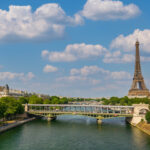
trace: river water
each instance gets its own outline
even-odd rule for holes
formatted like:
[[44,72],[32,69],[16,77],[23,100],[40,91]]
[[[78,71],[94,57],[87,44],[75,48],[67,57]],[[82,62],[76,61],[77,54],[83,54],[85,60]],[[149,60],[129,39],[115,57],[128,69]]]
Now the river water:
[[36,120],[32,122],[25,124],[21,126],[8,131],[4,133],[0,134],[0,150],[150,150],[150,136],[149,136],[136,128],[126,124],[123,119],[111,119],[105,120],[101,126],[96,124],[96,120],[87,117],[77,116],[60,116],[57,120],[52,122],[48,122],[45,120]]

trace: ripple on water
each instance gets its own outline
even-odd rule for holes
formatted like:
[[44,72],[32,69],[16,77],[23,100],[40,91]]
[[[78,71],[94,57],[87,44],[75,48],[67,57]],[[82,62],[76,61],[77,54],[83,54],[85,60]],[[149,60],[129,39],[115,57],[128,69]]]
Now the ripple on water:
[[82,116],[75,116],[67,115],[65,116],[59,116],[56,121],[50,122],[45,121],[47,120],[36,120],[11,130],[0,135],[0,150],[150,150],[150,136],[149,136],[142,132],[138,129],[130,126],[130,125],[125,124],[124,119],[116,119],[118,118],[105,120],[101,126],[96,124],[96,119],[91,118]]

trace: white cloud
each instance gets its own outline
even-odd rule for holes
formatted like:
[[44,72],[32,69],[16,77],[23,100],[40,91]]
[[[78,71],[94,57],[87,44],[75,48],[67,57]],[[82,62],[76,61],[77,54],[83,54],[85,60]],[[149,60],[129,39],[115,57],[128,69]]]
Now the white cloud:
[[[98,95],[99,95],[101,91],[107,91],[114,92],[109,95],[116,93],[117,91],[118,93],[122,86],[123,88],[127,86],[126,84],[122,85],[118,84],[118,82],[126,81],[126,83],[131,80],[131,76],[130,73],[123,71],[112,71],[106,70],[97,66],[85,66],[81,68],[74,68],[70,70],[70,75],[62,77],[57,78],[56,80],[56,84],[64,85],[63,89],[68,88],[69,91],[70,89],[73,93],[79,90],[81,94],[84,90],[85,90],[89,92],[88,95],[91,91],[95,94],[98,90],[99,91]],[[117,89],[118,91],[115,90]]]
[[107,49],[102,46],[97,44],[98,45],[93,45],[82,43],[80,44],[73,44],[67,45],[64,51],[62,52],[49,52],[44,50],[43,52],[42,50],[42,55],[43,57],[48,59],[49,61],[56,62],[68,62],[75,61],[79,59],[83,59],[91,57],[98,57],[106,53]]
[[27,75],[27,79],[30,80],[36,76],[31,72],[30,71]]
[[70,74],[73,75],[81,74],[80,73],[80,69],[79,69],[74,68],[70,70]]
[[84,66],[83,68],[77,69],[74,68],[70,70],[70,75],[73,76],[77,76],[86,77],[92,75],[98,74],[101,75],[99,74],[103,75],[103,79],[112,79],[116,80],[129,79],[131,78],[131,74],[127,72],[124,71],[112,72],[108,70],[106,70],[97,66]]
[[49,53],[49,51],[47,50],[43,50],[41,54],[43,56],[41,57],[46,57]]
[[84,66],[84,67],[80,69],[76,69],[74,68],[70,70],[70,74],[72,75],[76,75],[79,74],[83,76],[86,76],[94,74],[101,72],[102,73],[108,74],[110,72],[107,70],[102,69],[104,68],[100,68],[97,66]]
[[[135,43],[137,39],[139,40],[140,44],[140,51],[143,51],[149,53],[150,51],[149,46],[150,48],[150,30],[146,29],[142,31],[141,31],[138,29],[136,29],[133,33],[126,36],[122,35],[120,35],[114,39],[111,43],[110,48],[111,51],[107,52],[103,59],[103,62],[106,63],[127,63],[134,62],[135,58]],[[141,61],[144,62],[148,62],[150,61],[150,57],[148,56],[141,56]]]
[[67,81],[71,82],[82,81],[86,81],[87,79],[87,77],[77,76],[71,75],[69,76],[62,77],[55,79],[58,81],[62,81],[69,82]]
[[91,85],[97,85],[101,83],[101,80],[97,79],[94,79],[89,77],[78,75],[72,75],[68,76],[57,78],[56,82],[57,81],[60,83],[64,82],[67,87],[67,84],[71,83],[72,85],[72,83],[75,84],[82,85],[80,84]]
[[115,55],[113,54],[118,53],[118,51],[116,51],[112,53],[109,53],[109,55],[105,55],[104,59],[103,60],[104,63],[129,63],[134,61],[135,60],[135,56],[131,54],[121,54],[120,52],[120,55]]
[[22,73],[18,73],[6,72],[0,72],[0,80],[11,80],[18,79],[24,81],[30,80],[36,76],[31,72],[30,72],[26,74]]
[[[141,31],[137,29],[131,34],[127,36],[120,35],[111,42],[109,50],[99,44],[95,45],[82,43],[80,44],[71,44],[66,46],[65,50],[61,52],[55,51],[49,52],[51,51],[45,50],[43,50],[41,55],[43,56],[41,57],[48,59],[49,61],[56,62],[71,62],[75,61],[80,60],[91,58],[98,58],[101,56],[103,57],[102,60],[105,63],[129,63],[134,62],[135,58],[135,43],[137,38],[138,38],[141,44],[140,45],[140,51],[150,52],[150,48],[149,50],[150,44],[150,30],[145,30]],[[145,62],[149,62],[150,61],[150,57],[148,56],[141,56],[141,61]],[[71,72],[76,72],[76,70],[74,70]]]
[[76,14],[72,17],[66,15],[64,11],[58,4],[54,3],[50,3],[43,5],[38,8],[33,12],[31,6],[17,6],[13,5],[9,6],[9,11],[0,9],[0,39],[5,41],[8,40],[17,40],[22,39],[31,40],[31,39],[38,40],[36,39],[44,40],[48,40],[62,37],[66,26],[71,26],[78,25],[83,23],[82,17],[80,15]]
[[146,52],[150,52],[150,30],[148,29],[142,30],[144,31],[137,29],[133,32],[133,33],[126,36],[122,35],[120,35],[113,40],[110,47],[113,49],[117,49],[122,50],[126,52],[127,52],[135,50],[135,41],[138,39],[141,45],[140,44],[140,49]]
[[[61,8],[59,4],[55,3],[51,3],[45,4],[41,6],[34,11],[33,11],[31,6],[30,5],[26,6],[20,6],[10,5],[8,10],[4,10],[0,9],[0,40],[3,41],[7,41],[30,40],[52,40],[54,39],[63,37],[65,29],[67,26],[71,26],[82,25],[84,22],[82,15],[83,16],[93,20],[97,20],[120,19],[127,19],[136,16],[140,12],[139,8],[135,5],[131,4],[124,6],[122,2],[118,1],[106,0],[88,0],[84,7],[83,11],[77,12],[74,16],[70,16],[66,15],[65,11]],[[61,56],[62,59],[65,56]]]
[[123,71],[119,71],[121,72],[111,72],[111,75],[112,79],[118,80],[125,79],[131,79],[132,77],[130,73]]
[[43,72],[47,73],[51,72],[55,72],[58,71],[58,68],[50,65],[46,65],[43,70]]
[[101,80],[96,79],[92,79],[94,80],[91,80],[92,85],[96,85],[101,83]]
[[69,62],[77,60],[76,56],[75,56],[72,54],[65,52],[49,52],[48,56],[48,60],[52,62]]
[[[104,56],[103,61],[105,63],[119,63],[117,64],[124,63],[130,63],[135,61],[135,55],[126,53],[122,54],[120,52],[120,55],[114,55],[114,53],[118,52],[116,51],[112,53],[110,53]],[[144,56],[140,56],[141,62],[149,62],[150,61],[150,57],[146,56],[146,57]]]
[[150,62],[150,57],[147,57],[141,56],[141,61],[146,62]]
[[140,9],[134,4],[124,5],[123,2],[122,2],[118,0],[117,1],[113,0],[87,0],[86,4],[84,6],[83,10],[81,11],[81,15],[89,19],[94,20],[111,20],[120,19],[124,20],[127,19],[132,18],[140,14]]

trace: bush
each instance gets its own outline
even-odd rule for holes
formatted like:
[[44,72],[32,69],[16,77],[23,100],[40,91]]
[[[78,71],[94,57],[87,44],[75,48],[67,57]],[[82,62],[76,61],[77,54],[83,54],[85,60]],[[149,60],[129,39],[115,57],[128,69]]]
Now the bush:
[[150,111],[147,112],[145,117],[148,123],[150,123]]

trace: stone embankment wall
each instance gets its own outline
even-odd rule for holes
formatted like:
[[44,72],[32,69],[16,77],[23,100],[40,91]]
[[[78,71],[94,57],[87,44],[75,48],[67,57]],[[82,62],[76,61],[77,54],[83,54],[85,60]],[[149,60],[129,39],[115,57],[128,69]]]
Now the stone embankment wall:
[[148,124],[145,122],[141,122],[135,126],[138,128],[149,135],[150,135],[150,124]]
[[142,131],[148,134],[149,136],[150,134],[150,124],[147,124],[146,122],[145,115],[148,110],[149,112],[149,105],[147,104],[134,104],[133,107],[134,105],[134,110],[133,117],[127,117],[126,120],[127,122],[134,126],[138,128]]
[[30,119],[21,120],[23,121],[18,121],[12,124],[6,126],[0,127],[0,133],[1,133],[8,130],[16,127],[31,121],[36,119],[34,118],[28,118]]

